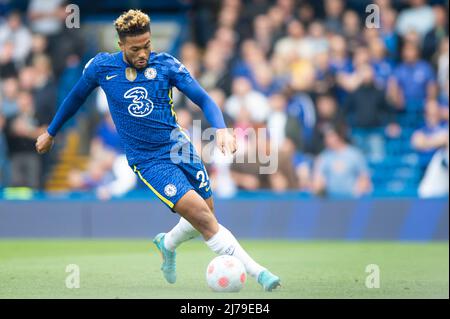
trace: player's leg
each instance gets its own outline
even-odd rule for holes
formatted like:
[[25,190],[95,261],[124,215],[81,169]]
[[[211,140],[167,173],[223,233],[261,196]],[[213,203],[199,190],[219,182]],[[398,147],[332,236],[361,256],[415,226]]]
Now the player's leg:
[[[278,286],[280,281],[278,277],[273,274],[253,260],[241,246],[232,233],[226,228],[218,223],[216,218],[209,207],[206,201],[194,190],[190,190],[174,205],[174,210],[187,220],[195,228],[201,233],[208,247],[217,254],[222,255],[226,254],[234,256],[240,260],[244,265],[248,274],[258,280],[265,290],[270,291]],[[212,200],[209,204],[212,205]]]
[[[184,174],[189,183],[206,202],[211,212],[214,212],[214,208],[210,183],[207,171],[194,147],[192,143],[184,144],[188,146],[188,152],[185,152],[182,158],[183,160],[176,165]],[[181,217],[179,223],[165,235],[165,245],[168,249],[173,251],[184,242],[199,236],[200,234],[185,218]]]
[[[195,238],[199,236],[200,232],[195,229],[185,218],[181,217],[178,224],[171,229],[165,236],[165,247],[171,251],[174,251],[178,246],[187,241]],[[211,195],[209,198],[205,199],[205,202],[210,210],[214,215],[214,209],[213,198]]]
[[199,236],[200,232],[195,229],[185,218],[181,217],[179,221],[170,231],[165,234],[165,246],[168,250],[173,251],[180,245],[184,242],[190,240]]
[[209,208],[212,213],[215,214],[214,205],[213,197],[212,196],[206,199],[205,200],[205,201]]
[[174,209],[176,211],[187,220],[201,233],[207,244],[213,251],[219,254],[228,254],[233,255],[242,261],[249,275],[258,278],[258,282],[264,286],[266,290],[270,290],[279,284],[279,278],[273,275],[260,265],[253,260],[244,250],[230,231],[223,226],[219,225],[214,215],[214,207],[210,182],[207,171],[193,145],[190,143],[189,157],[191,160],[182,162],[178,164],[195,191],[190,191],[177,202]]
[[[174,212],[173,208],[178,199],[188,192],[192,187],[182,171],[174,164],[168,161],[158,160],[132,167],[134,171],[145,185],[166,205]],[[175,283],[176,279],[176,258],[175,247],[183,241],[187,240],[199,233],[185,220],[181,219],[179,223],[175,227],[171,237],[178,238],[176,242],[172,241],[172,244],[167,245],[166,240],[166,233],[160,233],[152,240],[160,252],[163,260],[161,269],[166,280],[170,283]]]

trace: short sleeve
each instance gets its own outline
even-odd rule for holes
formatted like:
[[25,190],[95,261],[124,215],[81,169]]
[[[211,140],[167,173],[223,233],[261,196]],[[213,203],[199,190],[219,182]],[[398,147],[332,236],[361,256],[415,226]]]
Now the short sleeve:
[[182,83],[187,84],[192,83],[193,79],[191,75],[185,66],[176,58],[172,56],[167,54],[167,61],[169,69],[169,73],[170,83],[173,86],[177,87]]

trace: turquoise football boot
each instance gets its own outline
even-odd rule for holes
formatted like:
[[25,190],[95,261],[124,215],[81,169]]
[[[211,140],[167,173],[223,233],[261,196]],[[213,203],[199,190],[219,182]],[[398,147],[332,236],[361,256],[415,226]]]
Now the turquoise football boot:
[[154,237],[153,242],[156,246],[160,253],[162,257],[163,261],[161,269],[165,278],[167,282],[172,284],[176,282],[176,251],[172,252],[165,248],[164,240],[166,233],[160,233]]
[[258,276],[258,283],[263,287],[265,291],[269,291],[269,292],[278,287],[281,286],[280,282],[280,278],[276,276],[269,271],[267,270],[263,270]]

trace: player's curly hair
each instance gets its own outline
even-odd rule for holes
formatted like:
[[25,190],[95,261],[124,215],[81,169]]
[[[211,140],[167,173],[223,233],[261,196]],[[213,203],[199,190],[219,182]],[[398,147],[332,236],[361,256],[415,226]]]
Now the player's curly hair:
[[150,32],[150,17],[146,14],[139,10],[131,9],[125,12],[116,19],[114,23],[117,33],[118,31],[119,38],[123,39],[127,36],[134,36],[142,34],[146,32]]

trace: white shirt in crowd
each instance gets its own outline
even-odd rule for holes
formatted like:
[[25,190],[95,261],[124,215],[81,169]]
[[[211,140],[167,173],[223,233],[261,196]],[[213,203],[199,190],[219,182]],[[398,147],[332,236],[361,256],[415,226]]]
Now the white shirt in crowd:
[[[44,17],[35,20],[30,23],[31,28],[33,32],[40,33],[47,35],[53,35],[58,33],[62,30],[63,24],[59,17]],[[63,4],[64,0],[32,0],[28,7],[28,12],[41,13],[49,13],[53,12],[59,8]]]
[[234,119],[237,119],[241,109],[241,107],[245,107],[250,114],[251,120],[254,122],[264,122],[267,118],[270,111],[270,106],[266,97],[262,94],[256,91],[251,91],[242,97],[234,95],[228,98],[225,104],[225,111],[228,115]]

